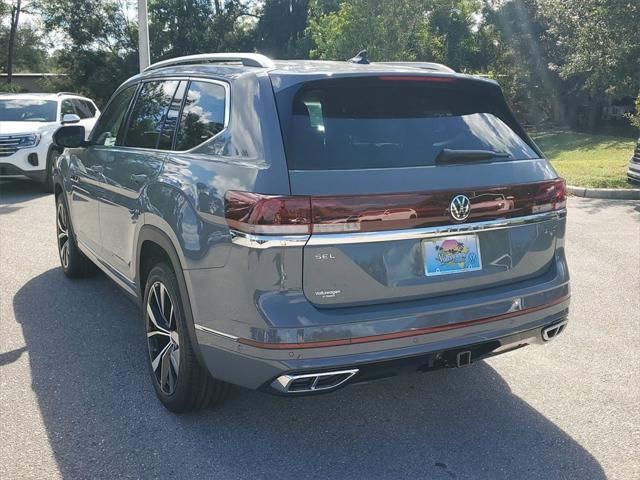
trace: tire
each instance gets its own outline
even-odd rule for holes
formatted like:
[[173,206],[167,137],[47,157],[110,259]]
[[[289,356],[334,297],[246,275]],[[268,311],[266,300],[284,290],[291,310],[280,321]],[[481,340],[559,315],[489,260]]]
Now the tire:
[[52,174],[54,162],[56,161],[60,153],[53,148],[50,148],[47,155],[45,170],[45,178],[43,182],[43,188],[45,192],[49,193],[53,193],[53,179]]
[[59,194],[56,200],[56,227],[58,251],[62,269],[65,275],[70,278],[81,278],[90,276],[98,270],[93,263],[80,251],[75,240],[66,203],[64,200],[64,194]]
[[200,409],[219,403],[227,396],[230,385],[212,378],[207,369],[200,364],[194,352],[187,330],[187,320],[175,273],[166,263],[158,263],[151,270],[146,281],[142,316],[148,355],[148,367],[156,394],[162,404],[169,410],[176,413],[183,413]]

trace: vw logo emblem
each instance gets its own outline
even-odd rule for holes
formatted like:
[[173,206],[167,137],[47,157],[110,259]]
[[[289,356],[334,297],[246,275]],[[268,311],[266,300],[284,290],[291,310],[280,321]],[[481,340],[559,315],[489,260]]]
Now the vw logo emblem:
[[471,203],[468,197],[464,195],[456,195],[452,200],[450,206],[450,214],[453,219],[457,221],[463,221],[467,219],[470,213],[471,209]]

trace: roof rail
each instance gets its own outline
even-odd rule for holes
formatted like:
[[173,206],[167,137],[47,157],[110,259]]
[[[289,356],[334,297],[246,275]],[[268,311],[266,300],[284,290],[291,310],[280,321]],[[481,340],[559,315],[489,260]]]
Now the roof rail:
[[57,92],[56,94],[57,96],[68,95],[78,96],[82,96],[83,95],[73,92]]
[[390,62],[374,62],[377,64],[410,68],[414,68],[426,70],[430,70],[450,73],[454,73],[456,71],[447,66],[442,64],[430,62],[412,62],[392,61]]
[[151,65],[143,70],[147,71],[170,66],[200,63],[233,62],[240,62],[245,66],[268,68],[274,68],[275,65],[271,59],[263,55],[254,53],[211,53],[207,54],[199,54],[179,57],[158,62]]

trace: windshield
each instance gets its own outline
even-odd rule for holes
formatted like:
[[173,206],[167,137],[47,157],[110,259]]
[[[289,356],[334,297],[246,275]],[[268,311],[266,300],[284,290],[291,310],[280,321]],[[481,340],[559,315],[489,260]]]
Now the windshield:
[[474,88],[462,87],[454,82],[436,82],[418,81],[414,77],[399,81],[392,77],[360,78],[315,81],[286,89],[277,94],[278,108],[289,168],[293,170],[390,168],[434,165],[436,157],[444,150],[486,150],[500,154],[500,161],[537,158],[536,152],[517,131],[519,130],[501,97]]
[[25,122],[55,122],[57,113],[57,101],[34,99],[21,99],[15,98],[13,99],[0,99],[0,121]]

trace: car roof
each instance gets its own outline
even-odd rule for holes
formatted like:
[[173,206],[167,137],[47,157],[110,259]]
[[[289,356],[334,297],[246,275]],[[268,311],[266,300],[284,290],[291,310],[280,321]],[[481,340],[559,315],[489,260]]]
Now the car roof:
[[123,86],[142,80],[150,78],[177,76],[210,76],[227,80],[231,82],[241,77],[266,73],[273,77],[320,77],[329,76],[336,77],[365,76],[379,74],[404,73],[414,75],[427,75],[448,76],[473,80],[498,85],[495,81],[487,78],[459,73],[444,65],[430,62],[374,62],[367,64],[360,64],[343,61],[317,60],[271,60],[263,57],[269,62],[268,66],[245,65],[240,60],[234,61],[216,61],[208,62],[205,54],[189,57],[182,57],[169,61],[164,61],[149,67],[141,73],[129,79]]

